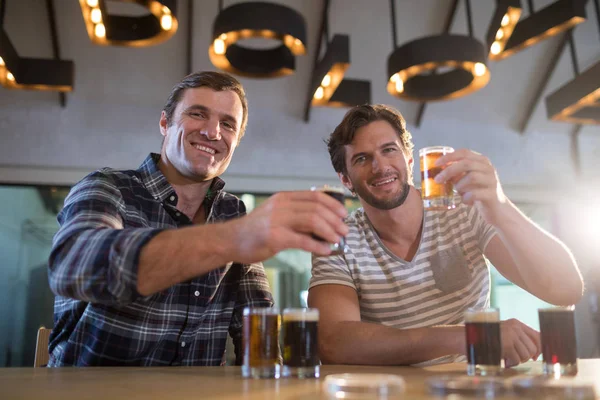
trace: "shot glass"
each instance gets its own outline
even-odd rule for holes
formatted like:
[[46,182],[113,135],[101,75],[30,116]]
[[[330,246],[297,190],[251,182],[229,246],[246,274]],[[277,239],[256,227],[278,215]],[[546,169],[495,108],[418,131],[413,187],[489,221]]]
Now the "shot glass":
[[[344,204],[344,188],[337,186],[324,185],[320,186],[315,186],[311,187],[311,191],[320,191],[336,199],[342,204]],[[345,253],[348,249],[345,237],[342,237],[338,243],[334,243],[330,245],[331,255],[340,254]],[[316,239],[322,240],[320,237]]]
[[489,308],[487,309],[469,309],[465,314],[465,326],[468,364],[467,369],[467,374],[471,376],[491,376],[500,374],[502,370],[501,361],[502,350],[501,341],[500,330],[499,309]]
[[279,336],[281,319],[278,308],[250,308],[246,307],[243,312],[243,353],[242,376],[246,378],[273,378],[278,379],[281,375],[281,367],[279,357],[279,344],[278,340]]
[[440,183],[435,182],[435,177],[446,167],[442,166],[435,166],[435,162],[444,155],[454,152],[453,147],[443,146],[435,146],[431,147],[426,147],[419,150],[421,177],[421,194],[423,201],[424,208],[427,210],[446,210],[456,208],[455,194],[452,182]]
[[282,376],[287,377],[310,378],[318,378],[320,374],[320,361],[318,353],[318,329],[319,313],[318,309],[312,308],[286,308],[283,312],[283,367]]
[[538,309],[543,359],[543,374],[558,378],[563,375],[572,376],[578,373],[577,362],[576,339],[574,316],[574,306],[567,307],[558,307]]

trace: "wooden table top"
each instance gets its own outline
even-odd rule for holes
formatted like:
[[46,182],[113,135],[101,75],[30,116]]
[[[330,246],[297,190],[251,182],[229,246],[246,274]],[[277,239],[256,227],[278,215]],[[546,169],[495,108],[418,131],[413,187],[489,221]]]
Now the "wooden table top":
[[[458,363],[421,368],[409,367],[384,367],[329,365],[322,366],[320,379],[297,379],[291,378],[255,380],[242,378],[240,367],[100,367],[78,368],[0,368],[0,400],[37,399],[43,400],[62,399],[94,400],[99,399],[125,399],[129,400],[174,399],[180,400],[195,399],[286,399],[303,400],[328,398],[322,390],[325,375],[341,373],[379,373],[400,375],[406,382],[406,392],[401,398],[420,399],[440,398],[428,394],[425,380],[436,375],[448,375],[465,376],[466,364]],[[600,359],[581,359],[579,363],[579,373],[575,380],[595,383],[596,395],[600,396]],[[508,379],[538,373],[541,369],[540,362],[531,362],[509,370],[505,374]]]

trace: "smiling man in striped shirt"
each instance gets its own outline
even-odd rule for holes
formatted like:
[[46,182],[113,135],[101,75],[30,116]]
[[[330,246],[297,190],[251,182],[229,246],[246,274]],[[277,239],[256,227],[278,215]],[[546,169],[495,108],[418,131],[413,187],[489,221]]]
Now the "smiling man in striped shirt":
[[[308,303],[320,310],[320,351],[323,362],[341,364],[416,364],[424,362],[448,362],[458,360],[466,351],[463,316],[468,307],[489,307],[489,271],[484,256],[507,278],[534,295],[550,303],[563,305],[576,303],[582,295],[583,284],[575,261],[567,248],[524,216],[504,195],[495,170],[487,158],[470,150],[459,150],[443,157],[440,162],[448,167],[438,175],[439,182],[452,181],[463,202],[455,209],[441,212],[425,211],[420,194],[413,184],[413,145],[403,117],[393,108],[381,105],[363,105],[350,110],[328,139],[328,148],[334,168],[345,186],[359,197],[362,207],[345,219],[350,231],[346,238],[350,250],[343,255],[314,256]],[[502,350],[506,365],[510,367],[539,356],[541,350],[539,333],[517,320],[501,321]]]

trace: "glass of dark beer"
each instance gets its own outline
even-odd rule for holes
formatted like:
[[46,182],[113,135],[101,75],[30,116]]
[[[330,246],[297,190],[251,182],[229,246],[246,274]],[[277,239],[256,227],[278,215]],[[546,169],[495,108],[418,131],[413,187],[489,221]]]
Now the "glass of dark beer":
[[542,309],[538,309],[543,359],[543,373],[557,378],[563,375],[572,376],[578,373],[577,362],[576,339],[574,316],[574,306],[568,307],[557,307]]
[[486,309],[469,309],[465,314],[465,325],[468,363],[467,371],[468,375],[475,376],[475,375],[484,376],[496,375],[502,372],[501,359],[501,353],[502,349],[501,344],[500,330],[499,311],[493,308]]
[[[344,188],[337,186],[323,185],[321,186],[317,186],[311,187],[311,191],[320,191],[325,193],[339,201],[340,203],[344,204]],[[348,249],[346,242],[346,238],[342,237],[339,243],[334,243],[330,245],[331,255],[340,254],[345,253]]]
[[246,307],[243,312],[243,353],[242,376],[248,378],[279,378],[281,374],[281,369],[279,357],[279,344],[278,340],[279,336],[281,319],[277,308],[250,308]]
[[444,155],[455,151],[452,147],[444,146],[435,146],[431,147],[426,147],[419,150],[421,177],[421,192],[424,208],[427,210],[446,210],[456,208],[455,194],[453,188],[452,182],[438,183],[433,179],[446,167],[442,166],[436,166],[435,162]]
[[319,313],[318,309],[310,308],[286,308],[283,312],[283,376],[287,377],[310,378],[318,378],[320,374],[320,360],[318,354],[318,327]]

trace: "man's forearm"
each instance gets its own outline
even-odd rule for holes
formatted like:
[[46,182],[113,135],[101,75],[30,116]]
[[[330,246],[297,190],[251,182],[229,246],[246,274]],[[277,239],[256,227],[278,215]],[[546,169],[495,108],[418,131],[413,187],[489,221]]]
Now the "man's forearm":
[[517,209],[512,203],[508,203],[502,217],[496,227],[501,239],[515,262],[526,289],[536,296],[550,303],[566,305],[575,303],[581,298],[583,287],[581,276],[571,252],[559,241],[539,228]]
[[233,260],[226,258],[231,255],[227,245],[232,241],[228,234],[230,224],[226,222],[206,225],[198,225],[180,229],[167,230],[157,235],[142,248],[139,259],[137,288],[139,293],[144,296],[152,294],[176,284],[207,273]]
[[464,354],[466,350],[464,326],[446,326],[406,329],[397,329],[383,325],[360,322],[349,321],[332,323],[324,329],[322,323],[320,328],[319,345],[322,363],[333,364],[395,365],[407,365],[421,362],[452,354]]

